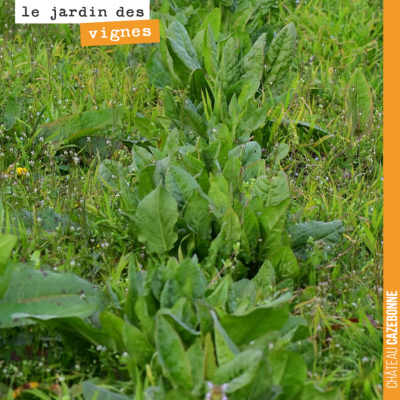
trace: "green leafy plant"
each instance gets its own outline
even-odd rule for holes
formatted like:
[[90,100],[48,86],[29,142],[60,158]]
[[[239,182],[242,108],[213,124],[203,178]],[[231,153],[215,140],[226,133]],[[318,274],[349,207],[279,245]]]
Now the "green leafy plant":
[[11,2],[3,2],[0,11],[2,51],[0,62],[0,241],[0,398],[46,398],[165,400],[322,399],[361,398],[379,400],[382,395],[382,309],[382,130],[381,11],[368,0],[334,2],[323,0],[303,2],[259,0],[152,1],[152,18],[160,20],[160,44],[87,48],[76,46],[77,26],[14,26]]

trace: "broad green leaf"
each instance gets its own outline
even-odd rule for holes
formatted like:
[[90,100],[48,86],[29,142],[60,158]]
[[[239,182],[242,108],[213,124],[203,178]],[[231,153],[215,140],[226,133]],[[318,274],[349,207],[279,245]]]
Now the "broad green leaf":
[[299,316],[290,316],[287,321],[284,327],[280,331],[284,338],[292,341],[303,340],[308,338],[309,334],[309,328],[307,319]]
[[127,296],[124,309],[127,320],[133,323],[138,324],[138,317],[135,313],[135,305],[139,297],[139,296],[143,296],[143,275],[137,271],[136,267],[136,263],[132,255],[128,267],[128,289]]
[[216,353],[219,366],[223,365],[234,359],[240,352],[236,345],[229,336],[225,330],[220,323],[214,311],[210,311],[214,322],[214,332]]
[[175,279],[168,279],[162,291],[160,300],[160,304],[162,308],[172,308],[177,301],[182,297],[182,293],[179,285]]
[[[228,87],[225,93],[225,98],[226,96],[227,101],[232,101],[231,100],[235,93],[238,98],[238,103],[243,109],[248,100],[254,97],[255,93],[257,92],[260,85],[259,80],[252,78],[246,78],[244,79],[236,80],[233,84]],[[240,102],[239,100],[240,97]]]
[[238,187],[241,176],[242,166],[242,164],[238,157],[229,158],[225,165],[225,167],[223,171],[223,175],[226,179],[234,191],[237,187]]
[[153,125],[151,120],[147,118],[143,118],[135,117],[137,118],[133,118],[134,125],[136,129],[140,132],[141,136],[142,136],[147,139],[151,139],[153,136],[154,125]]
[[173,61],[173,67],[174,71],[183,82],[187,82],[192,71],[200,68],[195,49],[194,49],[186,30],[180,22],[174,21],[169,27],[167,33],[167,41],[168,49]]
[[170,131],[165,142],[164,148],[163,149],[163,153],[168,155],[168,156],[172,158],[173,157],[178,153],[180,146],[180,138],[179,129],[175,128],[171,131]]
[[203,273],[197,265],[192,259],[188,258],[180,263],[177,270],[176,279],[180,285],[182,289],[184,296],[189,300],[193,300],[200,299],[204,298],[207,284],[207,281],[204,276]]
[[228,195],[229,191],[229,186],[228,182],[223,175],[211,175],[210,178],[210,190],[218,190],[227,195]]
[[171,56],[173,66],[172,67],[175,74],[180,80],[182,84],[186,83],[189,79],[192,72],[201,66],[194,62],[188,55],[185,50],[178,45],[173,39],[167,38],[168,51]]
[[273,385],[272,378],[272,369],[273,367],[270,362],[266,357],[262,357],[257,370],[256,374],[252,380],[251,384],[245,387],[237,392],[238,397],[242,395],[242,398],[248,398],[252,396],[253,399],[276,399],[282,391],[281,386]]
[[154,85],[156,88],[163,89],[167,86],[171,86],[172,83],[171,76],[165,64],[164,64],[158,51],[154,51],[150,57],[147,63],[147,73],[150,83]]
[[[228,199],[227,195],[216,188],[214,187],[215,188],[210,188],[208,195],[211,200],[211,205],[221,213],[224,214],[228,206]],[[218,217],[222,216],[217,213],[216,213]],[[212,210],[215,214],[215,210],[212,209]]]
[[178,400],[176,399],[183,400],[197,400],[197,398],[193,396],[189,393],[178,389],[176,390],[169,391],[164,399],[165,400]]
[[[11,264],[12,263],[8,264],[12,251],[14,247],[17,242],[17,237],[12,235],[6,235],[0,234],[0,301],[5,293],[8,287],[12,274],[13,268]],[[1,211],[0,213],[0,218],[3,218]],[[0,201],[0,203],[0,209],[2,206]],[[2,220],[0,224],[1,225]]]
[[204,62],[205,68],[208,74],[213,77],[216,77],[218,70],[218,51],[213,32],[210,26],[208,26],[205,31],[203,49]]
[[261,158],[261,146],[256,142],[252,141],[242,145],[237,146],[228,152],[228,156],[229,158],[233,157],[238,156],[244,167],[248,166],[248,165],[257,161]]
[[142,199],[146,196],[150,194],[156,188],[155,177],[155,173],[156,167],[153,165],[149,165],[143,169],[137,176],[138,183],[138,190],[139,198]]
[[122,331],[122,337],[127,351],[131,358],[134,358],[136,363],[143,368],[149,363],[155,351],[154,347],[148,342],[145,336],[139,329],[127,322],[125,322]]
[[266,164],[264,159],[261,159],[248,165],[245,169],[243,175],[243,182],[250,182],[251,179],[256,179],[261,176],[266,174]]
[[263,73],[264,59],[265,55],[266,37],[266,33],[263,33],[257,40],[254,44],[250,52],[245,55],[242,62],[242,68],[243,74],[241,79],[248,78],[255,78],[261,80]]
[[115,342],[111,336],[101,329],[96,328],[84,321],[83,316],[78,315],[76,316],[61,317],[50,319],[44,319],[35,315],[34,320],[39,320],[48,326],[58,331],[63,337],[66,343],[73,347],[77,347],[86,342],[90,343],[96,346],[101,345],[112,351],[118,351]]
[[174,198],[163,186],[159,185],[155,190],[142,199],[137,208],[136,218],[136,222],[138,229],[138,237],[141,242],[145,244],[148,252],[153,253],[162,254],[170,250],[173,246],[178,237],[177,233],[173,230],[178,218],[177,204]]
[[262,153],[260,145],[256,142],[253,141],[246,143],[243,155],[242,156],[242,162],[244,167],[246,167],[251,164],[257,161],[261,158],[261,153]]
[[245,207],[243,211],[243,229],[245,233],[249,243],[250,249],[256,249],[260,235],[260,231],[259,224],[257,218],[255,214],[249,207]]
[[347,114],[348,118],[351,122],[353,132],[358,132],[358,133],[371,131],[373,116],[373,102],[371,92],[367,81],[362,72],[358,69],[356,69],[352,76],[348,85],[346,96]]
[[167,190],[173,195],[180,208],[183,208],[188,200],[192,195],[196,191],[202,191],[197,181],[187,172],[179,167],[171,166],[168,170],[165,178],[165,182]]
[[279,280],[290,278],[295,278],[299,275],[300,271],[299,266],[297,260],[290,247],[283,246],[279,248],[276,252],[269,256],[269,260],[270,260],[275,270],[277,276]]
[[[140,296],[137,300],[134,306],[134,311],[139,321],[139,325],[146,338],[151,344],[155,344],[155,332],[156,326],[154,317],[149,315],[149,308],[150,304],[149,304],[144,296]],[[154,312],[156,310],[150,310]]]
[[189,228],[202,238],[202,239],[207,240],[211,240],[211,229],[212,217],[210,212],[209,203],[205,198],[201,195],[199,190],[194,190],[192,194],[187,201],[185,206],[183,210],[183,217]]
[[12,276],[13,270],[13,264],[10,262],[5,266],[0,274],[0,300],[2,299],[4,295],[7,290]]
[[175,384],[183,388],[189,389],[193,386],[190,363],[181,340],[179,336],[170,323],[162,316],[157,316],[156,339],[156,346],[158,359],[160,364],[167,375]]
[[310,400],[308,399],[317,400],[344,400],[339,387],[330,390],[324,390],[318,387],[312,383],[307,383],[304,387],[301,393],[300,400]]
[[[255,77],[250,77],[248,78],[243,78],[238,82],[243,82],[243,83],[240,87],[240,93],[238,97],[238,103],[240,107],[244,108],[247,102],[251,99],[253,99],[258,90],[260,84],[259,80],[254,78]],[[257,111],[261,113],[265,113],[267,110],[263,108],[256,110]]]
[[82,388],[84,400],[129,400],[130,398],[107,389],[103,387],[97,386],[93,383],[88,381],[82,383]]
[[[246,8],[242,8],[241,12],[239,12],[235,13],[233,25],[233,26],[229,28],[234,31],[242,33],[245,29],[247,24],[251,17],[253,13],[254,9],[248,2]],[[233,1],[227,0],[224,1],[229,4],[228,7],[232,5]]]
[[282,171],[271,179],[267,176],[261,176],[257,179],[254,190],[254,193],[262,198],[266,207],[271,206],[277,205],[287,199],[291,197],[291,195],[288,183],[287,177]]
[[12,251],[14,247],[17,242],[17,237],[12,235],[6,235],[0,234],[0,277],[1,277],[5,270],[6,265],[11,255]]
[[179,118],[180,114],[179,108],[177,103],[174,97],[170,91],[164,91],[164,104],[165,114],[168,118],[175,119]]
[[196,52],[196,54],[199,61],[200,59],[200,63],[203,67],[203,52],[204,40],[206,28],[205,28],[198,31],[197,32],[192,42],[192,44]]
[[228,159],[228,154],[232,147],[233,143],[233,133],[231,132],[226,124],[222,124],[218,132],[218,137],[221,144],[220,152],[218,156],[218,161],[221,168],[223,169]]
[[[172,310],[162,309],[160,310],[159,315],[163,315],[166,319],[171,324],[174,329],[178,334],[184,343],[190,346],[201,336],[201,332],[195,330],[192,326],[197,324],[197,319],[195,322],[186,320],[185,322],[178,317],[185,318],[187,315],[180,315],[179,317],[175,315],[176,309],[181,308],[182,309],[186,307],[180,307],[180,304],[183,304],[187,306],[186,309],[191,311],[191,306],[189,302],[185,298],[181,298],[175,305]],[[193,319],[197,318],[192,314]],[[178,311],[178,315],[182,313]],[[190,324],[191,326],[187,325]]]
[[247,279],[242,279],[238,281],[234,284],[234,289],[236,297],[236,298],[241,299],[249,298],[252,302],[254,302],[256,297],[256,287],[254,283],[254,277],[251,281]]
[[291,199],[287,198],[277,205],[272,205],[265,208],[265,209],[259,217],[259,222],[261,230],[261,236],[263,241],[261,245],[264,253],[267,255],[271,254],[278,250],[282,245],[282,237],[285,226],[287,212],[291,203]]
[[207,334],[212,332],[213,328],[213,320],[211,314],[212,306],[210,305],[204,300],[199,299],[195,302],[196,312],[196,316],[198,321],[200,325],[200,329],[203,337],[205,337]]
[[277,153],[275,158],[275,162],[279,162],[286,157],[289,152],[290,148],[288,144],[284,143],[280,143],[278,147]]
[[344,231],[345,230],[340,219],[326,223],[321,221],[312,221],[296,225],[291,229],[292,237],[292,248],[297,255],[302,258],[308,258],[306,249],[307,243],[310,237],[317,241],[321,240],[328,246],[332,246],[339,242]]
[[214,382],[221,385],[226,384],[228,385],[226,391],[228,393],[233,393],[250,384],[256,375],[260,363],[263,355],[262,351],[249,349],[239,354],[232,360],[219,367],[214,375]]
[[270,356],[271,361],[273,366],[272,371],[273,384],[280,385],[283,389],[283,393],[278,398],[283,400],[292,400],[296,398],[301,391],[305,383],[307,376],[307,367],[301,355],[295,352],[282,349],[273,352]]
[[296,39],[297,35],[295,25],[291,23],[283,28],[276,36],[273,40],[267,52],[266,61],[267,68],[264,80],[266,86],[271,87],[272,90],[287,77],[295,55]]
[[154,157],[149,151],[142,147],[135,145],[132,147],[133,165],[134,169],[136,173],[140,172],[146,167],[150,164],[152,164],[154,160]]
[[221,229],[216,238],[212,241],[210,246],[209,249],[207,258],[204,263],[204,269],[207,271],[211,271],[216,265],[219,253],[220,253],[224,240],[224,236],[225,234],[224,229],[224,225],[222,225]]
[[92,284],[71,273],[60,274],[47,270],[40,270],[24,267],[17,267],[13,271],[9,285],[4,297],[0,301],[0,326],[5,327],[19,325],[19,320],[25,318],[33,318],[45,320],[78,316],[85,319],[97,310],[101,310],[107,302],[107,296],[102,292],[95,290]]
[[[188,97],[194,101],[202,101],[202,94],[207,92],[211,92],[205,73],[204,69],[195,69],[191,74],[187,86],[188,93]],[[203,130],[205,129],[201,126],[201,134],[204,135]]]
[[240,222],[238,217],[236,213],[235,213],[233,209],[231,209],[227,211],[223,217],[222,222],[223,224],[225,221],[225,240],[231,243],[235,244],[239,242],[240,242],[241,230]]
[[276,284],[275,275],[275,271],[273,266],[269,260],[265,260],[261,267],[252,281],[263,294],[269,294]]
[[200,341],[195,342],[187,351],[187,355],[189,359],[191,367],[191,372],[193,379],[195,385],[204,382],[204,356],[202,347]]
[[204,167],[204,163],[200,160],[192,156],[187,154],[183,154],[182,157],[182,163],[186,170],[193,176],[199,174],[200,174]]
[[[268,108],[259,108],[245,114],[240,121],[238,129],[246,133],[246,135],[242,135],[240,139],[242,141],[248,140],[250,136],[249,133],[254,131],[262,126],[265,122],[268,115]],[[251,143],[256,143],[255,141]]]
[[204,138],[208,138],[206,125],[202,117],[196,111],[189,107],[185,106],[183,110],[182,121],[185,125],[189,126],[192,129],[199,135]]
[[204,359],[203,368],[204,366],[203,377],[204,379],[209,380],[213,379],[214,374],[217,368],[216,360],[215,355],[215,350],[214,345],[211,334],[210,332],[205,336],[204,341],[204,349],[203,353],[204,355]]
[[227,89],[227,88],[232,86],[239,78],[239,62],[237,54],[238,48],[238,44],[236,40],[231,37],[227,42],[224,47],[222,54],[220,68],[220,78],[223,88]]
[[193,63],[198,64],[198,60],[195,51],[193,47],[189,36],[184,26],[180,22],[174,21],[169,26],[167,32],[167,37],[174,40],[177,45],[182,48],[187,55]]
[[202,158],[205,165],[209,171],[213,171],[214,168],[220,152],[221,144],[219,140],[217,140],[213,142],[206,148],[201,152]]
[[87,111],[80,114],[74,114],[70,116],[62,118],[52,123],[46,125],[42,125],[39,136],[44,138],[47,141],[53,141],[60,142],[66,139],[66,140],[73,141],[86,136],[90,136],[94,133],[105,128],[119,123],[119,116],[116,111],[110,108],[101,110]]
[[273,303],[258,307],[242,315],[225,315],[220,319],[221,324],[229,336],[237,346],[247,344],[268,332],[281,329],[284,325],[288,317],[288,304],[286,303],[275,307]]
[[209,25],[211,27],[214,37],[218,38],[218,35],[220,31],[221,19],[221,10],[218,8],[214,8],[207,16],[201,26],[200,30],[206,29]]
[[215,307],[225,308],[224,307],[228,300],[229,294],[230,289],[232,285],[232,279],[229,274],[221,280],[211,295],[207,297],[207,302],[211,305]]
[[113,313],[108,311],[104,311],[100,313],[99,318],[102,327],[102,331],[111,337],[114,341],[116,345],[118,351],[123,351],[125,347],[123,342],[122,333],[124,323],[123,319],[122,319]]

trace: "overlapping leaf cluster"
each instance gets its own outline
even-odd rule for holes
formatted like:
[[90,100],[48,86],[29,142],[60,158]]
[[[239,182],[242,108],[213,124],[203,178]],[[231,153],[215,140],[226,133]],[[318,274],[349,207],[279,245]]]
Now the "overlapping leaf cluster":
[[[326,222],[313,221],[296,225],[290,216],[291,194],[287,178],[280,168],[279,160],[287,154],[287,145],[280,145],[274,153],[266,154],[263,148],[268,109],[257,105],[260,91],[268,91],[271,96],[278,96],[290,71],[296,40],[296,31],[293,24],[286,26],[270,41],[267,30],[260,32],[262,19],[270,9],[272,2],[221,2],[221,7],[207,13],[180,0],[176,6],[167,5],[158,10],[162,20],[162,42],[152,53],[147,63],[148,76],[155,86],[163,90],[165,116],[150,119],[136,118],[135,123],[142,139],[124,143],[132,148],[132,164],[127,171],[115,161],[103,160],[98,175],[107,188],[120,194],[120,213],[126,217],[138,248],[142,247],[147,259],[146,269],[142,269],[133,254],[129,266],[129,291],[124,297],[106,293],[73,274],[61,274],[0,261],[0,326],[11,327],[40,322],[57,329],[68,343],[76,345],[81,341],[128,354],[126,364],[131,378],[136,384],[136,398],[157,400],[221,398],[232,400],[257,399],[340,399],[337,391],[323,392],[307,382],[307,362],[312,362],[312,348],[305,319],[288,314],[291,291],[305,273],[301,264],[309,257],[308,240],[318,241],[325,255],[339,241],[343,228],[340,221]],[[15,243],[13,237],[3,236],[0,243],[1,260],[7,260]],[[114,395],[87,382],[84,387],[85,398],[90,399],[96,391],[107,399]],[[47,141],[64,130],[57,125],[47,130]],[[78,138],[88,133],[80,124],[72,133]]]

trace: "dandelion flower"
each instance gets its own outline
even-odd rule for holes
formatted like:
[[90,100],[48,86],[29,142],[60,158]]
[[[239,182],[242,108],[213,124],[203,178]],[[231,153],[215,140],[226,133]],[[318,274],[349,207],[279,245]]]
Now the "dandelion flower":
[[25,168],[21,167],[17,167],[16,169],[16,173],[18,177],[24,177],[28,175],[28,170]]

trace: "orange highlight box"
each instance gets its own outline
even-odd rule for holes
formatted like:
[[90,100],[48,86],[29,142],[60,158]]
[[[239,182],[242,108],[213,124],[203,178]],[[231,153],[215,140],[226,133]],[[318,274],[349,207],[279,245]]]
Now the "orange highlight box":
[[92,46],[117,45],[143,43],[156,43],[160,42],[160,37],[159,20],[155,19],[156,20],[145,20],[123,21],[92,23],[84,23],[80,24],[81,42],[81,46]]

